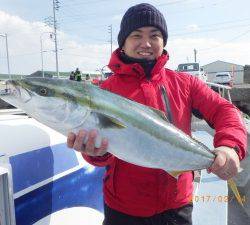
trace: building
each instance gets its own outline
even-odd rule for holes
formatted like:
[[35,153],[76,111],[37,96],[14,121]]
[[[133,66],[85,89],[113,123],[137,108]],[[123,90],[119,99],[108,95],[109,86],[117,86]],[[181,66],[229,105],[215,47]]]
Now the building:
[[219,72],[230,72],[233,79],[233,83],[236,84],[240,84],[244,83],[244,66],[232,63],[231,63],[218,60],[216,61],[203,66],[202,67],[207,74],[208,80],[206,81],[213,82],[216,73]]

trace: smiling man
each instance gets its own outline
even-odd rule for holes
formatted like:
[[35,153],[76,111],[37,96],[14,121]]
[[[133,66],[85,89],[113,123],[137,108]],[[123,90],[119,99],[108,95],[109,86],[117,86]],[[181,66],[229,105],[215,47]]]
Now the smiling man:
[[[177,127],[191,136],[191,118],[192,110],[198,110],[215,130],[214,144],[217,157],[209,170],[226,180],[237,174],[239,166],[239,160],[244,158],[246,150],[246,131],[238,111],[233,105],[221,97],[200,80],[188,74],[175,72],[164,67],[168,60],[168,53],[164,48],[167,42],[168,35],[166,22],[161,12],[151,5],[143,3],[130,7],[122,18],[118,40],[119,48],[112,54],[109,65],[114,74],[105,81],[100,87],[140,103],[154,108],[163,111],[171,122]],[[82,129],[78,134],[70,133],[68,137],[68,146],[82,153],[83,157],[90,163],[97,166],[106,166],[107,170],[104,179],[104,212],[105,216],[104,225],[192,225],[192,205],[190,201],[193,190],[192,182],[193,178],[192,172],[184,172],[176,179],[163,170],[147,168],[134,165],[119,159],[107,152],[108,141],[103,137],[100,148],[95,148],[95,142],[97,134],[96,130],[87,131]],[[87,137],[87,143],[82,142]]]
[[158,29],[154,27],[148,26],[150,27],[143,27],[139,28],[134,31],[127,37],[123,46],[122,49],[126,54],[128,56],[137,59],[154,60],[158,58],[162,55],[164,42],[162,32]]

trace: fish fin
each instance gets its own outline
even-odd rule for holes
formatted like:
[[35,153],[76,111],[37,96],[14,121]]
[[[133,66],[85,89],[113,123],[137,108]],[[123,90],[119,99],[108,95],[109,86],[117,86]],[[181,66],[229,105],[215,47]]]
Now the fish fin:
[[168,118],[166,117],[165,113],[152,107],[148,106],[148,107],[163,119],[169,122]]
[[99,121],[99,124],[100,128],[115,128],[122,129],[127,127],[121,122],[117,119],[113,117],[97,112],[92,112],[92,114],[94,114]]
[[179,175],[185,172],[188,172],[186,171],[167,171],[167,173],[171,175],[173,177],[177,179],[178,179]]
[[236,184],[233,179],[229,179],[228,182],[229,187],[230,187],[234,194],[239,204],[243,207],[243,204],[242,199],[239,192],[237,187]]

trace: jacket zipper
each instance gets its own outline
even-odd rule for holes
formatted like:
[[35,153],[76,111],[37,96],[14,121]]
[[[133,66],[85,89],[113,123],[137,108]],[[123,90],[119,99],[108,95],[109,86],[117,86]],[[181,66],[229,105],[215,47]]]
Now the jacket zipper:
[[173,118],[170,105],[168,96],[164,85],[160,85],[160,88],[159,86],[161,93],[161,94],[163,101],[166,111],[165,113],[169,121],[169,122],[173,124]]

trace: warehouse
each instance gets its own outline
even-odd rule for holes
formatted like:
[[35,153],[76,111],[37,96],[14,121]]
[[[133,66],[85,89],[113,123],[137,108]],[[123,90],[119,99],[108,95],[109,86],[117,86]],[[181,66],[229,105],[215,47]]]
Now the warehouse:
[[232,77],[234,85],[235,84],[240,84],[244,83],[244,78],[243,80],[244,74],[244,66],[232,63],[231,63],[218,60],[216,61],[203,66],[202,67],[207,74],[207,77],[209,82],[213,82],[215,78],[216,73],[221,72],[230,72],[230,73]]

